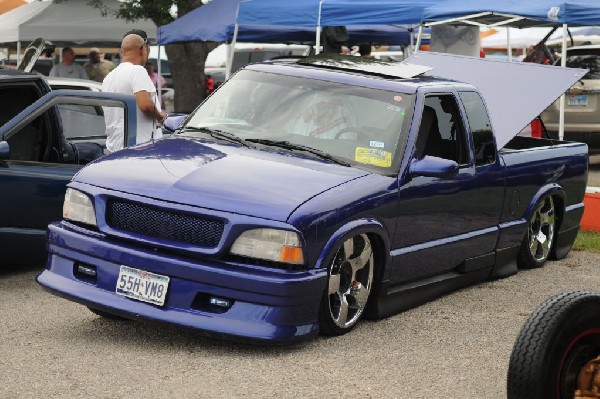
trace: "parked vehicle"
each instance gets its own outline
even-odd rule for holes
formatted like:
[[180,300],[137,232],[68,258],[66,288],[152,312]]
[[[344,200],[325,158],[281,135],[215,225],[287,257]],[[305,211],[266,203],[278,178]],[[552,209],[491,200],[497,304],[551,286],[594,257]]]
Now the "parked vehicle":
[[[292,56],[302,56],[307,55],[310,49],[307,45],[251,44],[238,44],[235,50],[232,68],[232,74],[248,64],[262,62],[281,57]],[[211,66],[211,59],[207,59],[207,66],[205,69],[205,74],[207,94],[211,93],[221,85],[225,80],[226,73],[225,60],[226,55],[223,51],[228,48],[224,45],[221,49],[217,49],[213,52],[222,54],[223,58],[220,66]]]
[[[594,147],[600,147],[600,45],[585,45],[567,48],[567,67],[590,69],[589,73],[573,86],[567,93],[565,103],[565,140],[580,141]],[[559,101],[557,101],[543,113],[542,117],[552,137],[558,137],[560,109]],[[560,58],[555,64],[560,65]]]
[[[42,264],[48,256],[45,250],[45,236],[48,223],[60,218],[66,185],[83,165],[102,153],[102,147],[87,140],[69,141],[67,137],[84,136],[89,130],[90,120],[99,116],[77,111],[81,107],[118,106],[126,110],[129,120],[127,144],[135,143],[135,100],[133,96],[129,97],[84,90],[62,90],[52,91],[43,76],[12,69],[0,69],[0,180],[4,189],[0,202],[0,248],[2,264]],[[71,124],[66,122],[63,112],[70,107]]]
[[[99,315],[150,319],[188,326],[214,333],[261,340],[292,341],[318,334],[339,335],[350,331],[363,315],[380,319],[469,284],[516,273],[519,268],[541,267],[549,258],[562,259],[569,252],[579,229],[587,176],[587,145],[516,136],[509,144],[494,135],[485,103],[474,85],[421,75],[432,68],[410,64],[387,64],[352,56],[337,60],[317,57],[298,61],[253,64],[243,68],[200,106],[170,138],[114,153],[84,168],[71,182],[65,200],[63,220],[48,226],[49,261],[37,281],[51,292],[87,306]],[[574,71],[556,70],[570,79],[558,89],[564,90],[576,80]],[[523,118],[532,119],[547,103]]]

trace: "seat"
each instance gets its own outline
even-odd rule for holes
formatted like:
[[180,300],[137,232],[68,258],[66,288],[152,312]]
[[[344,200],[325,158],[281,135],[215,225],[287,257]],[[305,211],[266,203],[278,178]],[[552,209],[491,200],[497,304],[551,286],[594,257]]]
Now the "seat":
[[418,158],[421,158],[426,155],[438,157],[443,157],[443,140],[440,131],[436,112],[431,106],[424,106],[416,144],[417,154]]

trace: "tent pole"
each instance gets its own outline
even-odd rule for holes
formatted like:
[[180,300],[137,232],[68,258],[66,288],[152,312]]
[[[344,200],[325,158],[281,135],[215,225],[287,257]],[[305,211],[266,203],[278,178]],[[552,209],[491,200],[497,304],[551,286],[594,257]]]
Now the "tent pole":
[[507,51],[508,61],[512,61],[512,49],[510,31],[510,27],[507,27]]
[[[560,98],[560,103],[559,126],[559,140],[563,140],[564,138],[565,111],[565,93]],[[561,59],[561,67],[566,67],[566,56],[568,28],[567,24],[563,24],[562,50]]]
[[19,37],[17,41],[16,58],[16,64],[18,67],[20,60],[21,45],[19,39]]
[[157,89],[159,105],[162,107],[162,89],[161,80],[162,74],[161,63],[162,65],[161,58],[161,46],[159,43],[158,47],[157,66],[157,72],[158,76],[157,81]]
[[232,72],[233,62],[235,51],[235,45],[237,41],[238,31],[240,26],[236,23],[234,27],[234,31],[232,40],[229,46],[230,46],[229,51],[229,55],[227,60],[226,73],[226,79],[227,81],[230,77]]
[[417,53],[419,50],[421,46],[422,37],[424,26],[423,28],[423,24],[422,23],[419,27],[418,35],[417,36],[417,40],[413,53]]
[[321,35],[322,29],[321,24],[321,20],[322,4],[324,0],[320,0],[319,3],[318,17],[317,24],[316,34],[315,47],[315,53],[316,55],[320,54],[321,40]]

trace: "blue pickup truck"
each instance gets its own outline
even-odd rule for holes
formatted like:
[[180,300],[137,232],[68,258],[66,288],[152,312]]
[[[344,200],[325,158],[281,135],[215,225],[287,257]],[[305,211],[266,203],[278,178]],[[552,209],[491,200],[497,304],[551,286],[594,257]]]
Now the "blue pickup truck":
[[[355,59],[328,60],[316,58],[292,62],[277,62],[247,66],[230,79],[190,115],[171,138],[132,147],[99,159],[81,170],[67,187],[62,221],[50,224],[48,232],[49,262],[37,281],[51,292],[83,304],[101,316],[150,319],[196,328],[207,332],[259,340],[292,341],[320,334],[339,335],[350,331],[363,316],[381,319],[463,286],[516,273],[519,268],[540,268],[547,260],[565,258],[575,240],[583,210],[588,157],[586,144],[514,136],[524,127],[494,133],[493,126],[507,126],[489,106],[497,101],[470,84],[444,77],[445,59],[437,69],[413,63],[393,64]],[[566,80],[533,111],[540,112],[586,71],[570,70]],[[560,68],[533,70],[526,68],[517,75],[530,80],[546,72],[566,76]]]

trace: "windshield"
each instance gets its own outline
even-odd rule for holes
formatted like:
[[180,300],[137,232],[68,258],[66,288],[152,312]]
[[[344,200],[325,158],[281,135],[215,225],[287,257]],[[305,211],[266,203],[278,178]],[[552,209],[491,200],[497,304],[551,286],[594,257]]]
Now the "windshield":
[[[393,174],[397,169],[400,155],[399,150],[409,128],[413,105],[413,95],[319,80],[246,70],[242,70],[205,101],[195,112],[179,134],[197,137],[203,137],[202,128],[234,135],[260,147],[269,145],[278,151],[285,149],[276,144],[286,143],[285,150],[300,150],[294,147],[305,146],[331,156],[353,166],[384,174]],[[316,152],[305,154],[313,157]]]

